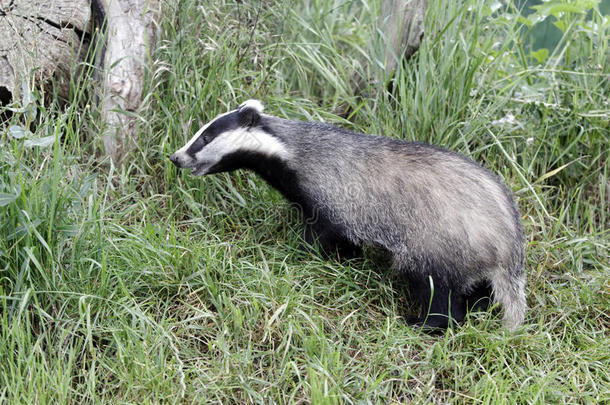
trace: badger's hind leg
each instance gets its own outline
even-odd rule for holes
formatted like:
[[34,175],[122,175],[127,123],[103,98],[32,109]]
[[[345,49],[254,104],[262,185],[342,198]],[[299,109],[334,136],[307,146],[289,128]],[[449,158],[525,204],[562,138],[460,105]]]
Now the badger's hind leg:
[[409,291],[412,299],[416,300],[421,305],[424,317],[417,317],[408,315],[404,318],[408,324],[426,329],[444,329],[448,327],[451,322],[462,322],[466,314],[466,305],[465,298],[461,293],[451,289],[447,282],[438,276],[431,274],[424,274],[412,272],[407,272],[406,275],[409,285]]
[[483,311],[488,310],[491,305],[492,299],[492,287],[490,281],[486,280],[482,280],[473,286],[467,294],[465,298],[467,310],[478,310]]

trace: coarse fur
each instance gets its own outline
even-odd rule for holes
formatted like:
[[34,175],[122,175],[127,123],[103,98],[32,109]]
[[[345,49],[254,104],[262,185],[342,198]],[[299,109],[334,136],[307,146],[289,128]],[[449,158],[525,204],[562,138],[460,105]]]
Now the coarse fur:
[[302,210],[305,222],[305,238],[310,243],[318,242],[324,251],[348,256],[357,255],[363,245],[381,246],[391,254],[395,271],[407,278],[411,297],[417,300],[426,311],[423,317],[406,316],[408,323],[431,328],[445,328],[452,321],[460,322],[471,307],[487,307],[490,297],[503,306],[505,324],[511,331],[522,323],[526,311],[523,231],[518,210],[509,191],[496,176],[476,163],[460,155],[431,145],[351,132],[327,124],[292,121],[264,114],[262,104],[255,100],[249,100],[236,109],[220,115],[199,130],[189,142],[169,158],[180,168],[191,168],[195,176],[244,168],[253,170]]

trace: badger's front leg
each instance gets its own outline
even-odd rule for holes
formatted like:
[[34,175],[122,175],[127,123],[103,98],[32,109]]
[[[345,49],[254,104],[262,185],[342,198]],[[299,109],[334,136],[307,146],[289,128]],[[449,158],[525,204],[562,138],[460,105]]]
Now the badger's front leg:
[[362,248],[354,244],[341,234],[339,230],[331,226],[318,224],[307,224],[306,222],[304,237],[306,243],[310,246],[314,248],[318,246],[321,253],[329,257],[348,259],[358,257],[362,255]]

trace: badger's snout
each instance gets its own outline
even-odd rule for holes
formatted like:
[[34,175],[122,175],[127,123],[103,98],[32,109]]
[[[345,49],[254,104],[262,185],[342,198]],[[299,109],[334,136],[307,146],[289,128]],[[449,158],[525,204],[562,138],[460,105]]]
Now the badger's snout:
[[215,161],[197,161],[186,154],[183,153],[179,150],[169,156],[169,160],[178,168],[183,169],[192,169],[191,175],[200,176],[208,173],[209,169],[217,162]]
[[174,153],[169,156],[170,161],[176,166],[178,167],[182,167],[182,163],[180,161],[179,156],[175,153]]
[[170,161],[177,167],[180,168],[189,168],[194,166],[192,159],[185,158],[183,155],[178,152],[175,152],[169,156]]

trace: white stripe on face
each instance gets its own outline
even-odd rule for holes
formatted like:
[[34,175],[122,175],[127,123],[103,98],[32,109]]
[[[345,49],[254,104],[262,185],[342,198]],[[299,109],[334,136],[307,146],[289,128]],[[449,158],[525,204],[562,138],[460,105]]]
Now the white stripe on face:
[[215,121],[229,114],[234,112],[236,110],[232,110],[225,113],[219,115],[199,129],[196,133],[185,145],[175,152],[174,154],[182,157],[187,155],[186,152],[188,149],[211,124]]
[[[197,132],[186,144],[169,158],[180,168],[193,168],[193,174],[205,174],[225,157],[236,152],[252,152],[268,156],[273,156],[288,159],[290,154],[283,143],[278,139],[265,131],[257,125],[264,107],[258,100],[247,100],[237,109],[219,115],[201,128]],[[255,118],[249,118],[254,110]],[[240,160],[239,155],[231,157]]]
[[291,153],[286,148],[284,144],[276,138],[259,128],[248,128],[242,127],[237,129],[225,132],[219,135],[211,142],[194,155],[195,160],[194,165],[196,168],[192,173],[196,175],[202,175],[207,173],[213,166],[221,161],[223,157],[236,152],[252,152],[261,154],[272,157],[278,157],[285,160],[290,159]]

